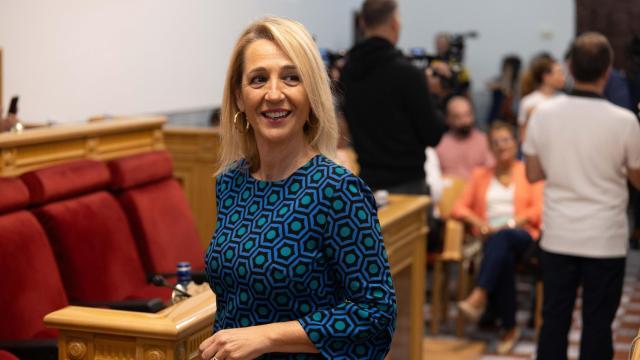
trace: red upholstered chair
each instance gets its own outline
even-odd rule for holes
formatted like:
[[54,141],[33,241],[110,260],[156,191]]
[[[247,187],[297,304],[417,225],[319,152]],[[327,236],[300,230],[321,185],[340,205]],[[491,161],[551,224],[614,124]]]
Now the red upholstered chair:
[[[32,341],[36,339],[55,339],[58,334],[56,330],[44,328],[43,317],[48,313],[69,305],[53,253],[44,231],[31,212],[24,210],[29,201],[29,191],[19,179],[7,178],[0,178],[0,273],[2,277],[0,284],[0,348],[20,349],[21,353],[26,352],[33,356],[22,357],[44,359],[57,354],[55,341]],[[0,353],[0,359],[10,359],[6,353]]]
[[156,298],[169,299],[170,290],[149,285],[126,217],[115,198],[105,190],[110,185],[110,172],[103,162],[88,160],[80,160],[30,172],[23,175],[22,179],[29,189],[32,203],[40,206],[33,210],[48,236],[57,260],[68,297],[73,302],[98,302]]
[[204,250],[200,242],[194,221],[185,196],[179,184],[173,179],[172,162],[169,154],[165,151],[157,151],[113,160],[108,165],[111,171],[113,187],[122,206],[129,218],[146,270],[150,273],[170,273],[175,272],[177,261],[190,261],[194,271],[204,271]]
[[0,360],[19,360],[17,357],[10,353],[6,351],[0,350]]

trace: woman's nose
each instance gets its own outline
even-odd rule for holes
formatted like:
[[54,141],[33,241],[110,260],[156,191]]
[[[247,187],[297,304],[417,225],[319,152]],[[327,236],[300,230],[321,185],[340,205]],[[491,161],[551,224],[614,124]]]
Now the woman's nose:
[[266,96],[266,100],[274,102],[283,100],[284,98],[284,94],[281,89],[281,82],[278,80],[277,80],[270,82],[270,83],[267,90]]

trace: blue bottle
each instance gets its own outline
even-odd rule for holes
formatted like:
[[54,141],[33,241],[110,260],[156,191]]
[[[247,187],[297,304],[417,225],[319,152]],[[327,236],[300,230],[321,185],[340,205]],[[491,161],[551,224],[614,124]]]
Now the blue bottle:
[[176,273],[177,283],[181,285],[186,289],[188,284],[191,282],[191,267],[190,262],[184,261],[182,262],[178,262],[177,267]]

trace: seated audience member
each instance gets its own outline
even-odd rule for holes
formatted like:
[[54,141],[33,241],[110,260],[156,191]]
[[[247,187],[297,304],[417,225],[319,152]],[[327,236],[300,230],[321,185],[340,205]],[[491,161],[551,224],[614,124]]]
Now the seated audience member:
[[442,138],[436,149],[443,175],[446,176],[456,176],[465,179],[469,178],[472,171],[476,166],[491,166],[493,163],[493,158],[489,149],[486,137],[484,133],[474,127],[475,121],[470,101],[464,97],[458,96],[451,99],[447,105],[447,112],[446,117],[449,130]]
[[522,143],[525,137],[526,127],[531,114],[539,104],[558,95],[565,85],[565,78],[562,65],[554,59],[549,54],[543,54],[533,59],[527,71],[524,75],[522,81],[522,97],[518,113],[519,138]]
[[496,160],[495,166],[476,168],[461,197],[454,207],[452,215],[470,225],[474,234],[484,236],[483,257],[476,286],[468,297],[458,304],[461,312],[470,319],[477,321],[490,301],[500,321],[503,334],[497,348],[498,353],[507,353],[512,349],[519,337],[520,332],[516,325],[516,298],[515,279],[516,263],[539,236],[541,217],[543,182],[530,184],[526,177],[524,164],[516,159],[517,147],[514,128],[509,124],[497,121],[493,124],[489,133],[491,148]]

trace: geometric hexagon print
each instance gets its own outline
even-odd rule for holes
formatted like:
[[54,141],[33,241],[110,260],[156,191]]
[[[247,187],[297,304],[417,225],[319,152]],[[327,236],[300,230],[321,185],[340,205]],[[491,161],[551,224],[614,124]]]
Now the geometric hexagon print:
[[239,161],[228,171],[218,176],[216,184],[217,218],[216,230],[205,255],[206,267],[211,287],[216,294],[217,308],[214,330],[297,320],[321,354],[266,354],[259,359],[383,359],[389,348],[395,326],[396,312],[395,295],[386,253],[382,239],[374,200],[370,190],[360,179],[322,155],[317,155],[284,180],[268,182],[254,179],[250,174],[244,161]]

